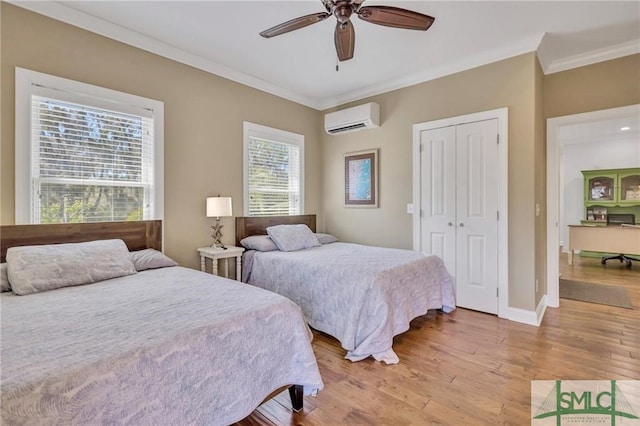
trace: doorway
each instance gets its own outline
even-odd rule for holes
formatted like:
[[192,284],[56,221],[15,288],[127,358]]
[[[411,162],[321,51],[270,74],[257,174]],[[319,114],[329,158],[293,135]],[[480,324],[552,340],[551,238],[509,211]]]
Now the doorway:
[[459,306],[495,314],[506,318],[508,305],[507,194],[507,148],[508,110],[504,108],[496,110],[422,123],[414,125],[414,178],[414,250],[441,257],[453,277]]
[[[584,143],[599,143],[604,144],[621,138],[638,137],[640,117],[640,104],[623,107],[547,119],[547,293],[546,298],[548,307],[559,307],[559,291],[560,265],[563,254],[559,251],[561,243],[567,246],[564,235],[564,229],[568,223],[564,223],[565,210],[572,207],[564,202],[563,192],[568,183],[564,181],[565,153],[568,146]],[[618,124],[621,119],[630,117],[636,124],[627,130],[636,133],[619,133],[624,132]],[[595,165],[587,168],[600,169],[613,168],[610,163],[604,164],[597,163],[601,159],[595,158]]]

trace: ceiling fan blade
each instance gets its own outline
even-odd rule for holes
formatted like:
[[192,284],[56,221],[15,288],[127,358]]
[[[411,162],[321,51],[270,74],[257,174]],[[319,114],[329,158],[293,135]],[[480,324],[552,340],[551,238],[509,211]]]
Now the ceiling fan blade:
[[321,21],[332,15],[326,11],[313,14],[302,16],[280,24],[259,33],[263,38],[269,38],[302,28]]
[[353,58],[355,43],[355,33],[354,28],[351,22],[349,21],[343,24],[337,23],[334,37],[336,50],[339,61],[345,61]]
[[331,0],[321,0],[322,3],[327,11],[327,12],[331,13],[331,12],[333,5]]
[[384,26],[397,28],[418,30],[427,31],[436,19],[424,14],[400,8],[388,6],[366,6],[361,8],[356,12],[360,19],[372,23]]

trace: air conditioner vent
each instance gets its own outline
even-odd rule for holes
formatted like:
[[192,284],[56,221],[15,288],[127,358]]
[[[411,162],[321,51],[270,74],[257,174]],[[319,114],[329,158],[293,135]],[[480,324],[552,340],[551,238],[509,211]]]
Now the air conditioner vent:
[[380,123],[380,110],[378,104],[373,102],[329,113],[325,115],[325,131],[330,134],[344,133],[356,131],[363,129],[379,127]]
[[357,123],[355,124],[346,126],[338,128],[328,129],[329,134],[339,133],[362,128],[364,128],[367,126],[363,123]]

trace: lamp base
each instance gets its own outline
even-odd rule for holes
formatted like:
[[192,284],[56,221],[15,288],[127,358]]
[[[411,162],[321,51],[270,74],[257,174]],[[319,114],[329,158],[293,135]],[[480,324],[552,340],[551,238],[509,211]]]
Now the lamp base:
[[221,230],[224,226],[220,224],[220,218],[216,216],[216,221],[215,225],[212,225],[211,227],[213,231],[212,235],[211,235],[213,239],[213,244],[212,242],[211,247],[218,248],[225,250],[227,249],[221,241],[222,235],[223,235]]

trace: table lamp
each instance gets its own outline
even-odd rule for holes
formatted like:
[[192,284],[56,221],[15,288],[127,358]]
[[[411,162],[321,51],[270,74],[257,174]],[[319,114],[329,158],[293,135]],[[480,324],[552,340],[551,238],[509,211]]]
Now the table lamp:
[[222,197],[218,196],[216,197],[207,197],[206,202],[206,217],[215,217],[216,221],[215,225],[212,225],[213,232],[212,236],[213,240],[212,247],[217,247],[223,249],[227,249],[221,241],[223,235],[221,230],[224,226],[220,224],[220,217],[225,217],[232,216],[232,201],[231,197]]

